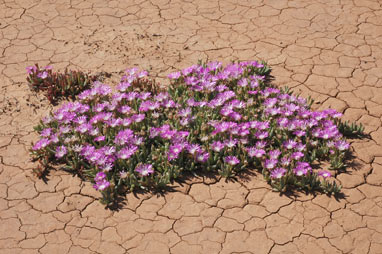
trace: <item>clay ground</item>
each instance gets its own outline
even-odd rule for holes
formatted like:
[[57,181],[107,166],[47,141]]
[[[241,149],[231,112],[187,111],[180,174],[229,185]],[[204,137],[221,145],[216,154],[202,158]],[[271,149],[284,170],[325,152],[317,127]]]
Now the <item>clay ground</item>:
[[[382,253],[382,6],[379,0],[281,0],[265,1],[252,0],[232,1],[198,0],[181,1],[153,0],[149,1],[61,0],[0,0],[0,242],[0,253],[205,253]],[[315,108],[334,108],[345,113],[343,118],[365,124],[369,138],[352,140],[353,166],[347,168],[347,172],[336,176],[343,186],[344,198],[336,200],[332,197],[299,193],[281,196],[270,189],[261,176],[253,175],[236,182],[217,181],[205,177],[193,178],[186,184],[173,186],[176,191],[159,195],[147,194],[129,195],[119,211],[105,210],[98,200],[98,194],[90,185],[63,171],[51,171],[46,184],[32,175],[34,164],[29,161],[28,151],[31,142],[38,140],[32,128],[51,108],[43,96],[33,94],[27,87],[25,67],[37,63],[41,65],[52,64],[57,71],[66,67],[93,72],[109,72],[116,76],[127,67],[136,66],[150,70],[153,77],[164,77],[173,70],[195,64],[198,59],[223,61],[264,59],[272,66],[276,85],[286,85],[316,99]]]

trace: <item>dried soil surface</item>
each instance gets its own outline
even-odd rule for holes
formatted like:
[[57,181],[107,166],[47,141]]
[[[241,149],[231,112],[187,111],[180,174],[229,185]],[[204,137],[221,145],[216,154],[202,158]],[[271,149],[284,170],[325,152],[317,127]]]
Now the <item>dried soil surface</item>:
[[[153,0],[149,1],[61,0],[0,0],[0,253],[271,253],[382,253],[382,11],[381,0],[273,0],[213,1],[209,0],[181,1]],[[153,76],[160,80],[172,70],[196,63],[198,59],[221,61],[263,59],[273,67],[276,85],[287,85],[305,96],[311,95],[317,102],[314,107],[320,109],[331,107],[344,113],[344,118],[364,124],[370,137],[359,140],[352,140],[353,162],[337,179],[343,186],[344,197],[337,200],[333,197],[300,193],[281,196],[271,191],[260,175],[249,175],[233,183],[205,176],[189,179],[163,194],[129,194],[119,210],[105,210],[97,199],[99,195],[90,185],[63,171],[51,171],[46,183],[35,178],[31,172],[35,165],[29,161],[28,150],[37,137],[32,128],[51,108],[43,96],[32,94],[25,81],[25,67],[37,62],[41,65],[52,64],[57,71],[67,68],[96,72],[107,72],[112,74],[111,82],[127,67],[136,66],[150,70]]]

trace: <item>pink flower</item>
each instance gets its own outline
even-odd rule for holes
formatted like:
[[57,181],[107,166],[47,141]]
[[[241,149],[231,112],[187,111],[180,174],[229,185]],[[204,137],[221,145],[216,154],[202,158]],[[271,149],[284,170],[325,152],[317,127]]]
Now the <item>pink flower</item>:
[[97,190],[103,191],[104,190],[110,186],[110,182],[108,182],[108,181],[104,179],[104,180],[98,182],[97,181],[95,185],[92,186]]
[[94,180],[96,182],[98,182],[104,180],[106,178],[106,174],[103,172],[98,172],[95,177]]
[[170,73],[168,76],[168,78],[173,79],[178,79],[181,75],[181,73],[179,72],[172,72],[174,73]]
[[238,157],[233,156],[228,156],[224,158],[224,161],[230,165],[232,165],[232,166],[237,164],[240,163],[240,160],[236,158]]
[[283,176],[285,175],[286,171],[286,169],[284,168],[276,168],[275,170],[271,171],[271,178],[275,179],[279,179]]
[[27,68],[26,66],[27,73],[30,74],[31,74],[37,71],[37,67],[35,66],[28,66]]
[[137,166],[135,170],[137,172],[143,176],[147,176],[153,173],[154,171],[154,170],[151,164],[142,164],[138,166]]
[[320,171],[319,170],[318,175],[323,177],[325,179],[331,177],[331,173],[328,171]]
[[36,76],[40,78],[43,79],[47,78],[48,74],[48,73],[44,71],[44,72],[36,74],[38,75]]
[[264,164],[264,165],[266,169],[272,169],[277,165],[278,161],[279,160],[273,159],[268,159],[270,160],[266,160]]
[[67,150],[65,146],[60,146],[56,148],[56,151],[55,156],[58,158],[62,158],[67,152]]
[[260,158],[266,153],[264,149],[258,149],[254,147],[250,147],[249,149],[248,147],[248,154],[251,158],[252,157]]
[[46,138],[44,138],[40,140],[33,146],[33,150],[38,150],[42,148],[45,148],[51,141],[48,139]]

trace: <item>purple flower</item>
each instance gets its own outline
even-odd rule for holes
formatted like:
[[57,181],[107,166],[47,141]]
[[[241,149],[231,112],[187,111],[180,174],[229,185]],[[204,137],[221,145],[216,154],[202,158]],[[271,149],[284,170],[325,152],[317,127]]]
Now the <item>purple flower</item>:
[[66,125],[61,125],[59,129],[59,133],[61,134],[65,134],[70,132],[71,131],[71,127]]
[[291,158],[295,160],[298,160],[302,158],[303,156],[304,158],[304,154],[301,152],[294,152],[293,154],[292,152]]
[[265,148],[267,144],[267,142],[263,140],[256,142],[256,148]]
[[280,107],[279,109],[278,107],[276,108],[271,107],[273,108],[268,108],[265,110],[265,114],[266,113],[270,115],[274,116],[281,113]]
[[318,175],[321,176],[326,179],[327,178],[331,177],[331,173],[328,171],[320,171],[319,170]]
[[45,137],[49,137],[52,133],[52,129],[50,128],[45,128],[47,129],[43,129],[41,132],[40,136]]
[[229,139],[231,140],[227,140],[224,142],[225,146],[229,147],[227,148],[232,148],[236,146],[237,142],[237,139]]
[[220,93],[228,89],[228,87],[224,85],[219,85],[215,87],[215,90]]
[[311,115],[315,120],[319,121],[323,119],[324,117],[325,119],[326,114],[324,112],[320,112],[316,111],[314,112],[312,112]]
[[[298,176],[306,175],[311,168],[308,163],[304,164],[306,163],[298,162],[296,167],[293,170],[294,174]],[[309,165],[306,165],[307,164]]]
[[140,165],[136,167],[135,171],[139,173],[139,174],[143,176],[147,176],[153,173],[154,171],[154,170],[151,164],[140,164]]
[[119,109],[119,112],[123,113],[121,114],[126,114],[130,112],[131,111],[131,107],[127,105],[123,105],[125,106],[121,106]]
[[154,96],[155,101],[160,102],[161,102],[169,98],[169,94],[166,92],[162,92]]
[[249,86],[248,85],[248,80],[246,78],[242,78],[242,79],[238,81],[238,86],[243,87]]
[[134,145],[130,145],[128,146],[123,148],[117,153],[117,157],[121,159],[129,159],[138,149],[138,147]]
[[177,106],[177,104],[172,100],[166,100],[162,102],[162,106],[166,108],[173,108]]
[[303,118],[307,118],[311,115],[311,111],[307,110],[303,109],[305,110],[300,110],[299,112],[299,116],[301,116]]
[[306,146],[306,145],[300,142],[300,143],[297,144],[296,149],[297,151],[302,152],[305,150]]
[[269,129],[270,123],[267,121],[263,122],[257,122],[256,127],[257,128],[260,130],[262,130]]
[[95,81],[93,84],[93,90],[96,90],[96,94],[105,95],[107,95],[111,93],[112,92],[111,87],[110,87],[99,82]]
[[95,177],[94,180],[96,182],[98,182],[104,180],[106,178],[106,174],[103,172],[98,172]]
[[85,116],[80,116],[76,118],[75,118],[73,122],[74,122],[80,125],[86,123],[87,121],[87,117]]
[[129,142],[133,137],[133,131],[130,129],[125,129],[120,131],[119,131],[114,140],[114,144],[115,143],[119,145],[123,145]]
[[37,71],[37,67],[35,66],[30,66],[26,67],[26,69],[28,74],[32,74],[32,73]]
[[196,159],[198,162],[202,162],[202,163],[207,161],[209,157],[209,153],[207,152],[203,153],[205,152],[199,152],[198,154],[197,152]]
[[110,186],[110,182],[108,182],[108,181],[104,179],[104,180],[98,182],[97,181],[95,185],[92,186],[97,190],[103,191],[104,190]]
[[133,136],[135,137],[131,138],[131,140],[130,140],[132,144],[139,146],[139,145],[143,144],[144,140],[144,138],[139,136]]
[[92,126],[91,124],[85,123],[86,124],[82,124],[77,127],[76,130],[77,131],[83,134],[89,131],[90,129],[91,131]]
[[169,154],[175,155],[175,158],[177,158],[178,154],[181,153],[184,148],[184,145],[182,144],[174,144],[170,146],[169,149]]
[[222,63],[217,61],[213,61],[215,62],[209,62],[207,65],[209,69],[213,71],[221,67]]
[[86,100],[92,98],[91,94],[91,90],[86,90],[82,92],[78,95],[78,98],[81,100]]
[[124,71],[130,76],[134,76],[138,71],[138,68],[136,67],[132,67],[134,68],[128,68]]
[[239,121],[242,117],[241,114],[238,113],[234,111],[230,113],[229,116],[229,117],[235,121]]
[[192,112],[191,108],[187,107],[187,108],[179,110],[178,112],[178,116],[182,117],[186,117],[190,116]]
[[263,104],[266,108],[271,108],[275,106],[278,100],[276,99],[278,98],[269,98],[265,100]]
[[163,130],[165,131],[161,131],[160,136],[165,139],[171,139],[176,133],[176,131],[174,130]]
[[177,131],[172,138],[173,143],[181,142],[182,141],[190,134],[189,131]]
[[280,163],[283,167],[284,165],[285,167],[290,165],[290,158],[289,158],[285,156],[286,157],[282,157],[280,161]]
[[113,128],[117,126],[120,126],[122,123],[122,119],[120,118],[112,118],[108,121],[107,122],[108,126],[112,127]]
[[247,149],[248,153],[249,156],[252,157],[261,158],[266,153],[265,150],[256,148],[257,147],[251,147]]
[[131,119],[133,121],[137,123],[138,122],[140,122],[144,120],[145,119],[145,115],[143,114],[136,114],[132,116]]
[[[103,157],[103,153],[99,150],[96,150],[94,151],[88,155],[86,157],[87,160],[92,163],[95,164],[99,165],[99,163],[102,157]],[[106,162],[105,160],[104,162]]]
[[186,76],[191,73],[192,73],[195,68],[195,64],[194,66],[189,67],[182,70],[182,74],[185,76]]
[[95,141],[100,142],[105,140],[105,136],[96,136],[98,137],[94,138]]
[[45,70],[44,72],[41,73],[41,72],[37,74],[37,77],[42,78],[40,79],[44,79],[47,78],[48,74]]
[[50,136],[50,141],[53,143],[58,143],[59,141],[59,140],[58,136],[59,138],[58,134],[54,134]]
[[284,168],[277,168],[273,170],[272,170],[270,175],[271,177],[271,178],[275,179],[279,179],[283,176],[285,175],[286,171],[286,169]]
[[229,116],[232,112],[233,114],[233,112],[232,108],[228,107],[224,107],[220,110],[220,114],[224,116]]
[[237,164],[240,163],[240,160],[236,158],[238,157],[233,156],[228,156],[224,158],[224,161],[230,165],[232,165],[232,166]]
[[257,137],[255,138],[262,139],[260,140],[267,138],[269,134],[268,133],[267,131],[259,131],[257,132],[256,132],[255,136]]
[[181,75],[181,73],[179,72],[175,72],[168,74],[168,78],[171,79],[178,79]]
[[36,143],[33,147],[33,150],[38,150],[46,147],[51,142],[50,140],[46,138],[43,138],[37,142]]
[[269,151],[269,158],[272,159],[278,159],[278,157],[279,157],[281,153],[280,150],[276,149],[277,150],[273,150]]
[[277,166],[278,160],[276,159],[267,159],[264,164],[265,168],[268,169],[272,169]]
[[56,152],[55,154],[56,158],[61,158],[65,155],[67,154],[67,150],[65,146],[59,146],[56,148]]
[[123,92],[127,90],[127,88],[131,86],[131,83],[130,82],[122,81],[124,82],[120,82],[117,86],[117,90]]
[[214,141],[211,145],[211,149],[216,152],[219,152],[223,150],[225,146],[225,144],[219,141]]
[[340,151],[346,150],[349,149],[349,143],[345,142],[347,141],[341,140],[337,140],[339,141],[335,142],[335,147]]
[[200,145],[196,144],[189,144],[188,146],[187,144],[187,149],[190,154],[195,155],[193,154],[197,153],[201,151]]
[[105,146],[104,148],[103,146],[103,151],[104,155],[109,156],[110,156],[114,154],[116,150],[115,147],[111,146]]
[[126,99],[129,101],[131,101],[137,98],[138,98],[139,94],[138,92],[130,92],[126,94]]
[[287,111],[295,112],[295,111],[299,110],[300,107],[297,105],[293,103],[289,103],[291,104],[287,104],[283,107],[285,107]]
[[125,127],[129,126],[132,122],[133,121],[129,118],[124,118],[123,117],[122,122],[121,124]]
[[139,96],[140,99],[142,100],[146,100],[151,97],[151,93],[149,92],[142,92]]
[[167,156],[168,161],[170,161],[174,160],[178,158],[178,154],[169,152]]
[[160,128],[157,128],[153,127],[150,129],[150,133],[149,137],[152,138],[154,138],[158,136],[158,134],[159,136],[161,132]]
[[331,130],[327,129],[325,129],[321,131],[319,137],[323,139],[328,139],[332,137],[333,136]]
[[298,130],[294,132],[295,135],[299,137],[305,136],[306,132],[302,130]]
[[95,147],[94,147],[90,145],[85,145],[87,146],[83,146],[81,151],[81,155],[85,157],[89,156],[95,151]]
[[287,140],[289,141],[285,141],[283,144],[284,147],[289,150],[295,148],[297,144],[297,142],[293,140]]
[[159,108],[160,105],[159,102],[147,101],[143,101],[145,102],[142,102],[139,108],[139,111],[145,112],[151,110],[151,111],[156,109]]
[[315,137],[319,137],[321,133],[321,130],[319,128],[315,128],[314,130],[313,128],[312,135]]

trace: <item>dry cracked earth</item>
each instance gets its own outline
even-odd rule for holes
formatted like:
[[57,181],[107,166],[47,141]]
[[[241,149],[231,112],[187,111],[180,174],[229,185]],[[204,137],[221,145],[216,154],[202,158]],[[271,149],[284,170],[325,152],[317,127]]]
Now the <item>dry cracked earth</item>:
[[[260,253],[382,253],[382,2],[378,0],[249,0],[235,1],[187,0],[134,0],[128,1],[80,0],[0,0],[0,253]],[[343,185],[343,198],[301,193],[282,195],[272,192],[261,176],[252,175],[234,182],[205,177],[196,177],[173,186],[173,190],[162,194],[128,194],[120,210],[105,210],[98,200],[99,196],[89,183],[62,171],[51,171],[46,183],[33,176],[32,169],[35,165],[29,160],[28,149],[38,139],[32,128],[51,108],[44,97],[31,92],[26,83],[25,67],[34,63],[54,65],[55,70],[78,69],[94,73],[107,72],[116,76],[127,67],[136,66],[150,70],[152,76],[160,80],[173,70],[195,64],[198,59],[227,61],[263,59],[272,66],[276,84],[289,86],[306,97],[310,95],[316,100],[315,109],[332,107],[344,113],[344,119],[364,124],[368,138],[352,140],[353,164],[335,178]]]

